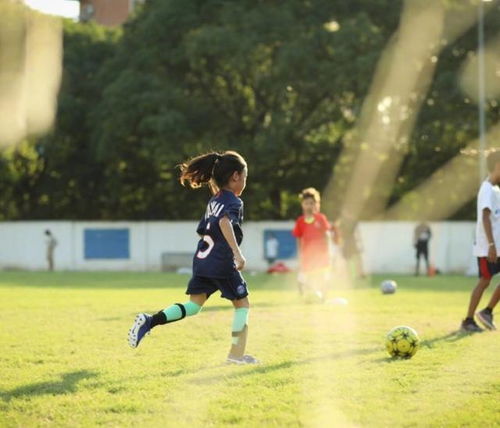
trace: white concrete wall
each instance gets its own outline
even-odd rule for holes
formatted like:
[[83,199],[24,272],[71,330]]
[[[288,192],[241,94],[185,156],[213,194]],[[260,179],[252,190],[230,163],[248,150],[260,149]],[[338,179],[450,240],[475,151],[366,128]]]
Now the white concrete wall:
[[[0,222],[0,268],[35,269],[42,269],[46,267],[44,229],[50,229],[56,237],[59,244],[55,251],[56,268],[63,270],[160,270],[162,252],[178,252],[193,253],[198,238],[195,232],[197,222],[74,222],[62,221],[58,222],[40,221],[38,222]],[[415,223],[409,222],[366,222],[360,224],[360,233],[363,249],[363,261],[368,272],[377,273],[389,272],[396,273],[412,273],[414,268],[414,251],[412,240]],[[433,235],[430,251],[432,261],[441,271],[463,273],[474,271],[475,262],[472,256],[472,245],[474,237],[474,222],[439,222],[431,224]],[[130,228],[130,260],[85,260],[83,246],[84,228]],[[268,229],[292,229],[293,222],[247,222],[244,226],[245,237],[242,248],[247,260],[249,269],[260,270],[266,268],[263,251],[263,230]],[[288,265],[295,267],[295,261],[286,261]]]
[[[397,273],[409,273],[414,271],[415,265],[415,250],[413,246],[413,233],[416,223],[410,222],[365,222],[360,224],[360,232],[363,250],[363,259],[366,271],[376,273],[390,272]],[[475,260],[472,254],[475,230],[475,222],[437,222],[430,224],[433,236],[430,242],[430,258],[432,263],[443,272],[450,273],[471,273],[475,268]]]

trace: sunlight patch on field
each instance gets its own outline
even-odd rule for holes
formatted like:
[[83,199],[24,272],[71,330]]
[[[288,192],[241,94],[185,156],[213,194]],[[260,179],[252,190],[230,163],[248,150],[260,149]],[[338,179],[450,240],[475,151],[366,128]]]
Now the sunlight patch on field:
[[[308,364],[304,365],[303,369],[299,371],[300,377],[296,381],[301,385],[302,393],[302,404],[300,410],[301,418],[305,426],[309,426],[318,428],[331,425],[346,427],[352,427],[356,426],[342,409],[342,403],[338,394],[335,390],[335,380],[343,369],[341,364],[337,364],[334,360],[329,366],[331,370],[325,376],[325,366],[328,362],[323,357],[318,357],[330,351],[323,346],[340,331],[349,335],[351,340],[356,342],[357,323],[355,313],[347,306],[335,306],[331,305],[318,309],[311,307],[308,331],[311,337],[302,339],[310,349],[311,357]],[[352,386],[359,384],[358,379],[354,379]],[[349,351],[345,351],[348,356]]]

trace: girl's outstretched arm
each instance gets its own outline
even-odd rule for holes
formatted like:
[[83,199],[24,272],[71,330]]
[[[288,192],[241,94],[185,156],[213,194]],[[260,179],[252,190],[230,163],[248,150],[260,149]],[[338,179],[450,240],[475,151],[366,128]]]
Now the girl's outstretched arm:
[[223,235],[231,249],[232,250],[236,267],[238,270],[242,270],[244,268],[246,261],[237,243],[233,228],[231,222],[227,216],[224,216],[219,222],[220,227]]

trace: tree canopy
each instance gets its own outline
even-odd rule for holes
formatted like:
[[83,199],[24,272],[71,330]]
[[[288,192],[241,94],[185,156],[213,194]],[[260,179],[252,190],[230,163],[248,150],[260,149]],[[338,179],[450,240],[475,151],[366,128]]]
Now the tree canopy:
[[[289,219],[298,213],[297,193],[310,185],[322,190],[332,175],[332,168],[346,143],[344,136],[355,125],[380,56],[399,25],[402,1],[358,0],[347,2],[320,0],[261,1],[187,0],[151,0],[120,30],[108,30],[93,24],[64,23],[64,76],[59,98],[57,123],[50,135],[30,138],[0,157],[0,215],[5,219],[196,219],[207,201],[208,191],[192,191],[179,186],[176,164],[205,151],[231,149],[239,151],[249,162],[249,180],[245,198],[247,219]],[[409,149],[392,190],[391,203],[423,181],[433,171],[456,154],[476,133],[476,106],[460,91],[457,76],[464,58],[476,49],[474,27],[443,49],[430,90],[410,138]],[[500,13],[494,9],[487,17],[487,35],[492,35],[500,22]],[[498,104],[490,99],[488,118],[498,117]],[[455,216],[469,219],[474,212],[467,206]]]

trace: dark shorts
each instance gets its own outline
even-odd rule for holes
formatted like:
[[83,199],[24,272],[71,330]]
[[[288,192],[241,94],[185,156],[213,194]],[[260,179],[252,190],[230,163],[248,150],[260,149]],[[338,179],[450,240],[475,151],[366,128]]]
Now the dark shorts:
[[417,255],[416,253],[417,258],[421,257],[422,256],[425,258],[429,257],[428,256],[428,241],[417,241],[416,248]]
[[478,260],[479,276],[480,278],[491,279],[495,274],[500,273],[500,259],[497,259],[497,262],[493,263],[488,261],[487,257],[478,257],[477,260]]
[[190,295],[197,294],[206,294],[208,298],[212,294],[218,290],[221,292],[221,297],[231,300],[237,300],[245,298],[248,294],[247,284],[239,271],[235,271],[231,277],[225,278],[212,278],[197,276],[193,276],[189,282],[186,294]]

